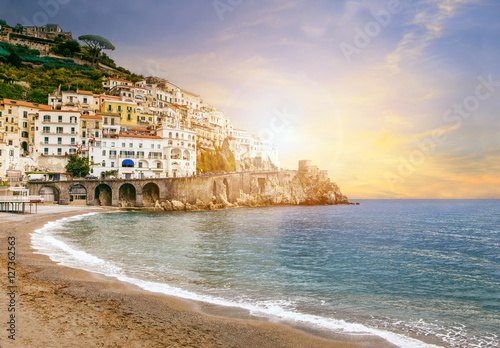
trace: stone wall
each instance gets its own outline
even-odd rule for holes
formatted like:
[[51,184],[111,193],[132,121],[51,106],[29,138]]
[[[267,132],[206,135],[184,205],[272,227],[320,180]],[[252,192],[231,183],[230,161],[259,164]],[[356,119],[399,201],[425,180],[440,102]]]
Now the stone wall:
[[108,205],[126,207],[148,207],[160,210],[181,210],[214,209],[238,206],[347,204],[348,200],[340,191],[337,185],[327,180],[319,178],[311,178],[299,175],[297,171],[282,171],[280,172],[260,172],[240,173],[201,177],[121,180],[117,179],[105,180],[81,180],[50,182],[29,182],[30,194],[38,195],[42,187],[50,186],[55,190],[61,204],[69,204],[69,189],[75,185],[83,185],[87,192],[87,205]]

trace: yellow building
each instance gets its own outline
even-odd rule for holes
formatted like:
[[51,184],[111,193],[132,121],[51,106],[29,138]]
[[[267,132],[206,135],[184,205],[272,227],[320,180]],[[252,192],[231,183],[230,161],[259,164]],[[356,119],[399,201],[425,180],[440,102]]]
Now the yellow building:
[[118,113],[120,117],[120,123],[123,125],[130,125],[134,126],[138,125],[140,120],[139,115],[137,108],[137,104],[132,102],[121,101],[113,100],[104,100],[102,107],[102,112],[111,113]]

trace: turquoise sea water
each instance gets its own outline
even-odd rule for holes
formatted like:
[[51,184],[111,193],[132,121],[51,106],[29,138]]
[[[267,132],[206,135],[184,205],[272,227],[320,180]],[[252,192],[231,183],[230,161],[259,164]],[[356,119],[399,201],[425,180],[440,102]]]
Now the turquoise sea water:
[[232,307],[240,307],[251,314],[292,325],[305,325],[318,330],[359,334],[367,333],[379,336],[400,347],[500,347],[500,200],[363,200],[358,206],[277,207],[194,212],[125,212],[87,215],[52,223],[33,234],[33,244],[41,252],[66,265],[114,276],[121,280],[131,282],[151,291]]

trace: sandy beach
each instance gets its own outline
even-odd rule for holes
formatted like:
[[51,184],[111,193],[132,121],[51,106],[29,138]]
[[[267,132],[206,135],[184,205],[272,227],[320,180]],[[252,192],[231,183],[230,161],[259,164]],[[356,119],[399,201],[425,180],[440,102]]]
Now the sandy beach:
[[[44,255],[38,254],[32,250],[30,233],[50,221],[85,213],[105,211],[101,208],[40,205],[37,214],[16,214],[0,213],[0,232],[2,244],[0,249],[2,296],[0,296],[1,347],[198,347],[360,347],[362,344],[323,339],[283,325],[253,320],[232,319],[204,314],[197,310],[196,304],[173,298],[144,291],[134,286],[108,277],[58,265]],[[8,277],[8,246],[15,246],[15,269],[15,277]],[[16,309],[9,312],[9,304]],[[15,340],[8,338],[13,332]]]

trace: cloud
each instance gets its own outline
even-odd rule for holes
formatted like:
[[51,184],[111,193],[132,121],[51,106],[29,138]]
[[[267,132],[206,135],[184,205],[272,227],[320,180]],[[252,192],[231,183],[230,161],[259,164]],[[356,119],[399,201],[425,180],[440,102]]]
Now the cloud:
[[407,25],[410,27],[409,31],[405,34],[395,50],[387,55],[386,60],[387,65],[394,71],[399,71],[401,63],[406,63],[420,58],[428,46],[434,41],[444,36],[447,29],[451,30],[448,26],[448,21],[459,13],[465,6],[477,3],[480,0],[422,0],[413,7],[416,11],[412,21]]

